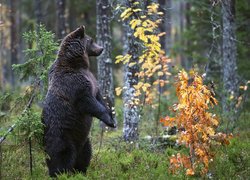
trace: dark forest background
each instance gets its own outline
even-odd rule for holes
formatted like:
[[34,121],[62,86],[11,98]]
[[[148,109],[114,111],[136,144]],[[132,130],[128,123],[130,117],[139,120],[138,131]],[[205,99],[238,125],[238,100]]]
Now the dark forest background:
[[[115,95],[115,88],[129,82],[126,74],[130,71],[126,65],[115,63],[116,56],[123,54],[131,50],[135,54],[141,50],[137,46],[138,39],[132,36],[127,24],[121,20],[120,16],[123,10],[120,6],[129,7],[129,3],[137,1],[121,0],[0,0],[0,135],[1,139],[0,150],[0,179],[30,178],[30,162],[34,162],[33,167],[33,176],[37,178],[47,178],[47,171],[41,146],[41,133],[40,114],[47,83],[46,76],[48,63],[44,63],[44,59],[52,62],[56,58],[57,48],[63,37],[83,24],[86,28],[86,33],[92,37],[106,49],[99,58],[90,58],[91,70],[97,78],[104,96],[109,98],[111,105],[115,108],[118,126],[116,130],[106,130],[105,126],[98,121],[94,121],[90,136],[93,143],[94,155],[91,165],[86,177],[90,179],[110,179],[119,177],[123,179],[139,179],[143,173],[149,179],[188,178],[184,175],[170,176],[167,168],[169,164],[165,164],[167,157],[178,151],[186,152],[180,146],[176,146],[176,133],[174,129],[169,130],[159,124],[159,118],[171,113],[169,109],[177,100],[174,88],[175,77],[181,69],[189,70],[194,69],[205,76],[204,83],[209,85],[214,92],[219,104],[214,110],[221,120],[221,124],[217,129],[227,133],[233,133],[235,136],[228,148],[222,147],[218,150],[220,157],[213,162],[211,170],[205,177],[213,179],[238,177],[243,179],[249,177],[250,162],[249,157],[249,135],[250,102],[249,98],[250,70],[250,0],[155,0],[139,1],[144,9],[151,3],[159,3],[159,11],[163,12],[162,21],[158,31],[167,33],[160,40],[162,49],[171,60],[169,66],[170,82],[164,89],[168,92],[164,94],[159,88],[158,94],[162,94],[157,110],[144,104],[139,108],[137,113],[128,116],[125,114],[131,114],[131,109],[123,108],[127,97]],[[41,43],[30,31],[34,33],[42,32],[45,39],[45,47],[50,47],[47,56],[38,48]],[[127,125],[130,129],[128,134],[124,129]],[[81,175],[76,175],[75,179],[83,179]],[[13,64],[24,64],[24,66],[17,66]],[[66,175],[61,179],[68,179]],[[39,28],[41,23],[44,29]],[[108,67],[104,71],[102,67]]]

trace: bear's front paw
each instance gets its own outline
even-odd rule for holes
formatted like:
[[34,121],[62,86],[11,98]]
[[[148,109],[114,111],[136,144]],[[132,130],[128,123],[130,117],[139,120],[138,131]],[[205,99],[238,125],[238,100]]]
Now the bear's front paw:
[[107,113],[105,113],[101,118],[100,120],[106,124],[108,126],[114,128],[116,128],[116,123],[114,119],[111,117],[113,116]]

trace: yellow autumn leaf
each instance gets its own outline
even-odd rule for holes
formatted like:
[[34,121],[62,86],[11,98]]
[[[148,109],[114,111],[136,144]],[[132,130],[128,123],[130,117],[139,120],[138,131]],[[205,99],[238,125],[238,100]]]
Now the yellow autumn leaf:
[[142,25],[143,27],[147,27],[148,24],[147,21],[148,20],[144,21],[143,20]]
[[141,20],[135,19],[133,19],[130,23],[132,29],[135,29],[137,25],[138,26],[139,26],[141,22]]
[[164,13],[163,12],[159,12],[156,14],[160,15],[164,15]]
[[148,11],[151,13],[157,13],[159,5],[158,3],[152,3],[151,5],[147,6]]
[[166,32],[162,32],[157,35],[159,37],[166,35]]
[[147,83],[144,83],[144,86],[148,88],[149,87],[151,87],[151,84]]
[[118,87],[114,90],[116,91],[116,95],[119,96],[121,95],[122,89],[121,87]]
[[139,35],[144,34],[144,29],[142,27],[138,27],[137,29],[136,27],[136,30],[134,34],[135,37],[138,37]]
[[129,8],[125,10],[120,16],[122,19],[129,13],[131,13],[132,9],[133,8]]
[[217,119],[213,118],[211,118],[211,121],[214,126],[218,126],[219,123]]
[[138,12],[142,11],[142,10],[138,8],[139,9],[133,9],[133,12]]
[[116,56],[115,60],[116,58],[115,63],[115,64],[120,63],[124,58],[124,56],[120,55],[119,55],[117,56]]
[[214,129],[210,127],[207,127],[206,129],[206,133],[210,135],[211,136],[213,136],[215,133]]
[[136,64],[138,64],[136,62],[132,62],[127,65],[130,67],[131,67],[135,65]]
[[141,95],[141,92],[140,91],[136,91],[134,95],[137,97]]
[[147,91],[147,87],[143,86],[142,85],[142,89],[145,93]]
[[157,74],[159,75],[157,76],[163,76],[165,74],[161,71],[160,70]]
[[122,19],[123,21],[128,18],[134,13],[132,12],[130,12],[126,14]]

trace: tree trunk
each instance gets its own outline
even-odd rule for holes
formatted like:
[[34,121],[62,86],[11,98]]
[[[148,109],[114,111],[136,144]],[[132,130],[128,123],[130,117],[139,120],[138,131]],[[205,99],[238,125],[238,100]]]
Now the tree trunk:
[[235,98],[237,98],[238,94],[238,85],[236,55],[236,45],[235,38],[236,40],[235,23],[235,1],[233,0],[225,0],[220,2],[222,2],[222,9],[223,31],[223,54],[222,52],[223,60],[223,80],[225,93],[226,93],[223,100],[223,111],[226,116],[227,117],[231,119],[229,120],[235,120],[236,117],[234,116],[235,112],[235,100],[231,99],[229,103],[229,97],[231,96]]
[[[19,38],[18,33],[17,13],[17,9],[18,1],[16,0],[11,0],[10,3],[10,7],[11,13],[10,11],[11,31],[11,45],[10,43],[11,49],[11,65],[19,63],[18,62],[18,36]],[[16,85],[16,78],[13,70],[10,67],[11,75],[11,79],[10,81],[13,89]]]
[[68,8],[69,6],[69,14],[68,18],[69,28],[70,32],[74,30],[75,28],[76,30],[77,24],[76,20],[77,12],[75,10],[75,1],[69,1]]
[[[124,94],[123,92],[124,113],[123,117],[124,119],[123,136],[125,141],[133,142],[134,141],[138,140],[139,133],[138,129],[139,115],[139,110],[137,106],[131,103],[133,102],[135,90],[134,85],[138,84],[138,78],[136,74],[139,70],[138,64],[131,67],[127,65],[134,62],[138,63],[138,52],[140,52],[138,44],[138,42],[136,42],[136,39],[133,34],[133,30],[129,27],[128,21],[127,21],[122,25],[124,25],[125,41],[124,46],[125,52],[126,54],[130,54],[132,56],[129,62],[125,65],[124,70],[124,88]],[[134,3],[127,0],[126,0],[125,5],[126,8],[130,7],[130,3]]]
[[56,7],[57,11],[56,9],[57,19],[57,37],[60,39],[64,38],[66,34],[66,27],[65,12],[65,8],[66,0],[56,0]]
[[[108,107],[114,107],[114,92],[113,71],[112,67],[111,50],[111,27],[110,29],[111,21],[111,6],[109,0],[97,0],[96,2],[97,18],[96,16],[97,24],[97,43],[102,46],[104,50],[101,55],[97,57],[98,65],[98,82],[101,93],[104,98],[105,102],[110,106]],[[103,129],[105,127],[103,123],[102,124]]]
[[42,23],[43,23],[42,7],[42,0],[36,0],[34,1],[34,5],[36,20],[36,24],[38,25]]
[[[4,70],[4,62],[3,58],[4,60],[3,53],[4,49],[3,44],[3,30],[0,30],[0,49],[1,47],[0,54],[0,91],[3,91],[4,87],[4,72],[3,74]],[[0,26],[4,26],[3,15],[3,3],[0,7]]]
[[135,74],[138,72],[139,68],[137,65],[130,67],[127,65],[134,62],[138,63],[138,54],[139,48],[133,35],[133,31],[128,26],[124,26],[126,27],[125,33],[126,31],[127,43],[127,53],[131,55],[133,55],[132,56],[129,62],[125,65],[124,70],[125,71],[124,76],[124,87],[126,87],[123,94],[124,110],[124,119],[123,136],[126,142],[127,141],[135,141],[137,140],[139,135],[138,130],[139,114],[139,110],[137,106],[136,105],[132,105],[131,103],[134,97],[135,89],[136,88],[132,87],[138,83],[138,78]]
[[180,35],[179,34],[180,38],[180,45],[181,43],[180,50],[180,56],[181,64],[183,68],[188,69],[189,65],[187,60],[184,55],[185,38],[184,40],[183,36],[186,25],[186,18],[185,14],[186,2],[181,1],[180,4],[180,33],[179,31]]
[[172,0],[158,0],[160,6],[160,11],[164,13],[163,19],[163,23],[160,26],[160,32],[165,32],[166,34],[166,35],[161,37],[160,41],[162,49],[164,49],[167,55],[170,55],[170,49],[172,45],[171,34],[171,9]]

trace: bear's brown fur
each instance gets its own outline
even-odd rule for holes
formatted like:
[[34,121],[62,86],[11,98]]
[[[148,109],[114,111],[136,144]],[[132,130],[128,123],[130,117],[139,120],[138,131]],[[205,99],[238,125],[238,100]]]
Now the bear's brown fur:
[[89,56],[97,56],[101,54],[103,48],[96,44],[89,36],[85,34],[85,29],[83,25],[66,36],[61,43],[57,58],[51,68],[49,75],[49,86],[45,101],[42,116],[42,121],[45,127],[44,134],[45,151],[48,155],[47,163],[50,176],[54,176],[63,172],[70,172],[79,171],[85,173],[89,164],[91,156],[91,146],[88,136],[91,126],[93,116],[99,119],[111,127],[115,127],[115,123],[112,117],[112,113],[110,109],[106,107],[98,88],[96,79],[89,69]]

